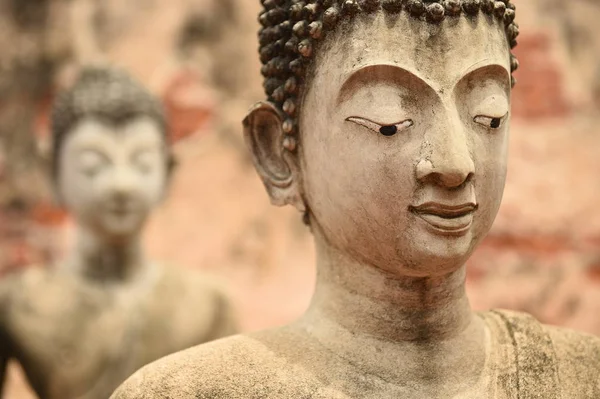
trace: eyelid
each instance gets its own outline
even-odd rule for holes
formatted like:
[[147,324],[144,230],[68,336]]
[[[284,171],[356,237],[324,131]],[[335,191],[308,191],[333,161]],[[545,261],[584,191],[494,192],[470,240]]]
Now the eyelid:
[[386,124],[382,124],[365,118],[357,117],[347,117],[346,121],[352,122],[367,128],[376,132],[379,132],[382,127],[389,126],[397,126],[399,131],[410,127],[413,125],[413,121],[410,119],[406,119],[396,123]]
[[83,149],[80,153],[79,157],[83,158],[91,155],[92,156],[97,158],[104,162],[109,163],[110,163],[110,160],[108,156],[102,152],[95,149]]
[[480,117],[495,118],[505,120],[507,117],[509,113],[508,110],[506,113],[499,115],[498,113],[494,112],[487,112],[483,111],[485,112],[479,112],[475,114],[474,119]]
[[[475,107],[475,116],[489,116],[495,118],[501,118],[505,116],[509,111],[510,106],[508,99],[501,95],[490,95],[482,100],[480,100],[478,106]],[[502,111],[506,111],[500,115],[499,115]]]
[[143,150],[139,150],[133,153],[131,157],[134,160],[138,160],[141,158],[148,157],[146,156],[151,156],[156,152],[152,149],[141,149]]
[[[491,129],[498,129],[503,125],[507,118],[509,114],[509,112],[508,112],[502,116],[493,116],[489,115],[481,114],[476,115],[473,119],[474,122]],[[488,126],[488,123],[484,123],[480,122],[481,118],[484,118],[491,121],[495,119],[500,119],[500,125],[497,127]]]

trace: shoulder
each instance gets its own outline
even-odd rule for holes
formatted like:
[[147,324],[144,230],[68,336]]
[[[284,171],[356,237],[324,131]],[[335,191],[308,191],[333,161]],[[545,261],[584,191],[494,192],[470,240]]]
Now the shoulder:
[[[212,338],[217,338],[235,333],[233,325],[237,319],[231,295],[226,284],[215,276],[195,270],[169,266],[161,268],[161,277],[155,289],[156,291],[154,297],[161,301],[168,300],[173,301],[168,305],[178,310],[185,317],[192,317],[197,320],[211,320],[210,324],[214,326],[216,336]],[[190,322],[183,320],[187,325]]]
[[571,330],[552,326],[544,326],[552,340],[557,356],[561,360],[570,360],[584,363],[594,367],[600,372],[600,337]]
[[33,286],[37,285],[41,282],[46,280],[49,278],[49,274],[47,270],[41,267],[37,267],[31,266],[20,272],[11,273],[5,276],[0,279],[0,294],[5,296],[19,291],[24,286]]
[[0,279],[0,308],[5,312],[15,305],[44,295],[49,291],[57,291],[56,293],[64,292],[67,282],[59,282],[54,274],[47,269],[42,267],[32,266],[21,272],[11,274]]
[[136,399],[160,397],[168,397],[174,399],[202,398],[211,399],[241,399],[310,397],[316,384],[307,374],[305,370],[290,359],[289,355],[278,350],[278,343],[267,333],[262,335],[239,335],[195,347],[164,358],[140,370],[126,381],[113,395],[110,399]]
[[565,397],[580,398],[578,397],[593,398],[600,397],[600,337],[582,333],[566,329],[549,326],[544,326],[552,341],[556,356],[559,376]]
[[491,325],[495,327],[495,334],[506,346],[514,348],[516,360],[519,364],[521,377],[528,375],[534,380],[544,380],[547,387],[553,386],[553,380],[562,392],[562,397],[575,398],[600,398],[600,338],[571,330],[542,324],[532,316],[524,313],[499,310],[484,313],[485,318],[492,321]]
[[196,270],[168,265],[160,265],[160,280],[157,286],[158,290],[179,294],[176,296],[187,296],[203,298],[212,297],[229,297],[226,287],[226,284],[215,276]]
[[[220,389],[223,393],[233,395],[236,390],[235,385],[243,385],[247,378],[234,379],[248,372],[246,364],[258,355],[264,357],[259,348],[246,336],[235,336],[226,339],[195,347],[164,358],[143,368],[126,381],[113,395],[112,399],[137,399],[157,397],[167,393],[174,399],[195,398],[212,392],[216,389]],[[214,394],[214,398],[227,397]],[[233,380],[229,384],[225,383],[228,378]]]
[[0,281],[0,321],[7,334],[13,337],[24,338],[24,334],[29,333],[36,335],[48,333],[49,329],[43,329],[38,326],[47,323],[55,325],[64,325],[64,323],[73,323],[95,318],[103,307],[104,298],[100,290],[93,288],[81,283],[76,277],[53,269],[35,266],[19,273],[10,275]]
[[68,287],[68,283],[59,281],[50,271],[45,268],[32,266],[20,272],[11,274],[0,279],[0,330],[2,343],[7,344],[24,335],[23,326],[27,332],[34,332],[39,329],[32,328],[31,318],[51,313],[57,308],[61,311],[77,301],[73,301],[72,291]]

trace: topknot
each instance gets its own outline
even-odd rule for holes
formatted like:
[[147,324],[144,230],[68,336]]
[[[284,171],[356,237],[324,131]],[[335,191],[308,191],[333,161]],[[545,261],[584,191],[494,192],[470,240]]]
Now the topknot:
[[[444,19],[464,15],[470,18],[476,17],[480,12],[503,21],[511,49],[517,46],[518,26],[515,22],[515,6],[508,0],[261,0],[264,10],[258,17],[262,27],[259,33],[260,56],[263,66],[261,71],[265,79],[264,88],[269,100],[276,105],[287,118],[284,122],[283,129],[287,136],[284,142],[285,148],[292,152],[297,148],[297,118],[300,98],[306,72],[314,54],[316,43],[332,31],[342,19],[349,19],[360,13],[372,13],[379,10],[392,14],[404,12],[410,17],[422,19],[429,23],[440,24]],[[518,69],[518,61],[511,53],[511,73]],[[517,81],[512,77],[513,86]]]

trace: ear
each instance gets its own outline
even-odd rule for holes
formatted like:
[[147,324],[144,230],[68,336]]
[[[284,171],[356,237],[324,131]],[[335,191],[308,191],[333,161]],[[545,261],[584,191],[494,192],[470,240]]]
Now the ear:
[[283,130],[284,119],[282,113],[271,102],[259,102],[252,107],[243,122],[245,141],[251,153],[254,165],[265,186],[273,205],[279,206],[292,205],[302,212],[307,209],[302,198],[301,181],[301,175],[296,156],[285,147],[290,148],[290,142],[295,139],[286,136]]
[[63,199],[60,191],[58,165],[57,166],[58,159],[54,158],[53,150],[49,144],[44,143],[45,145],[38,145],[39,162],[44,172],[43,176],[50,191],[54,204],[59,207],[63,208],[65,207]]
[[57,175],[48,176],[49,185],[51,192],[52,198],[54,205],[60,208],[66,209],[67,207],[63,197],[60,185],[60,177]]
[[175,173],[179,166],[179,163],[176,157],[171,148],[168,148],[165,155],[166,159],[165,179],[160,200],[159,203],[162,203],[166,201],[169,195],[172,185]]

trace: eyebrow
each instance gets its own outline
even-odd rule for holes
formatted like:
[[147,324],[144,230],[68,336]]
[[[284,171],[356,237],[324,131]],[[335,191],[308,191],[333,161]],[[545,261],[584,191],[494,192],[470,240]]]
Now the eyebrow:
[[[397,65],[389,64],[376,64],[362,67],[350,73],[342,85],[335,104],[339,105],[350,98],[362,86],[355,83],[358,82],[378,82],[393,81],[396,85],[399,81],[392,76],[400,77],[400,80],[407,82],[412,81],[433,91],[437,92],[436,88],[421,77],[412,72]],[[483,60],[474,64],[465,71],[451,88],[453,89],[466,79],[472,76],[487,71],[485,70],[496,71],[493,75],[498,75],[498,70],[506,79],[502,79],[503,83],[508,83],[510,79],[510,72],[502,65],[497,63],[483,64],[487,60]],[[385,78],[373,78],[372,74],[378,74],[380,73],[386,74]]]
[[155,145],[149,145],[145,144],[145,145],[138,146],[132,148],[131,153],[133,157],[137,157],[141,154],[147,153],[156,152],[160,153],[165,147],[159,144]]
[[97,155],[109,161],[111,160],[111,158],[108,153],[103,150],[96,147],[92,147],[85,145],[77,149],[77,155],[79,156],[87,152],[96,154]]
[[415,81],[422,86],[435,91],[433,87],[422,78],[414,73],[397,65],[389,64],[377,64],[362,67],[350,73],[342,85],[336,100],[336,105],[339,105],[350,98],[356,92],[363,86],[356,83],[361,82],[393,82],[393,84],[402,86],[401,82],[406,82]]
[[487,64],[479,66],[481,62],[475,64],[466,70],[458,80],[455,84],[453,88],[454,89],[463,82],[473,76],[484,73],[488,70],[493,78],[497,78],[501,75],[503,75],[501,79],[497,79],[504,85],[508,88],[510,88],[510,81],[511,75],[509,71],[503,66],[499,64],[495,63]]

